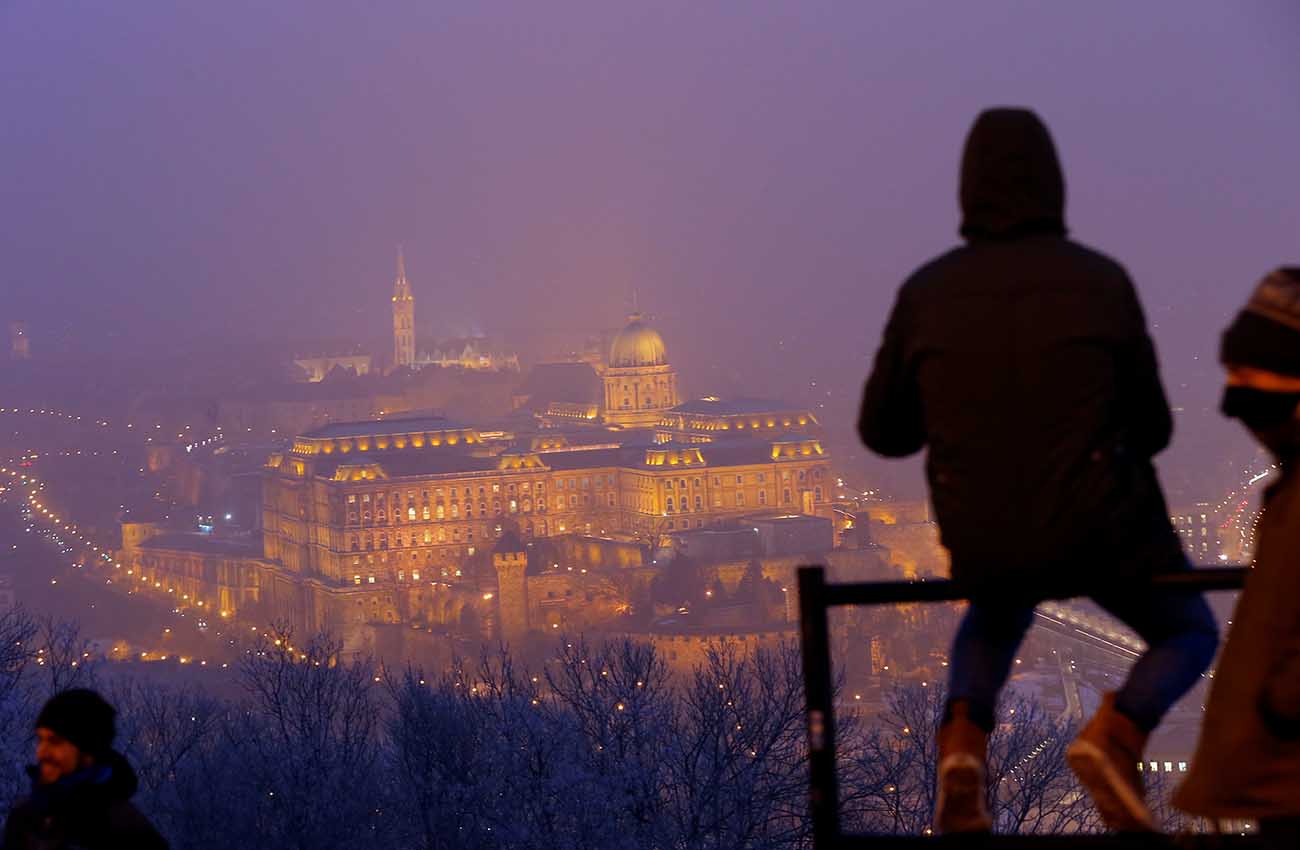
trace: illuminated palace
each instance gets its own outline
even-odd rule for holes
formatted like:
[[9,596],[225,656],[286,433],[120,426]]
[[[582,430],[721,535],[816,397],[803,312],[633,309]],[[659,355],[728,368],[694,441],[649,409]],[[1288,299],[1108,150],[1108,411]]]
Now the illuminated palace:
[[262,547],[241,562],[226,553],[187,552],[171,534],[155,539],[133,532],[124,552],[146,584],[178,584],[177,596],[203,600],[229,614],[249,605],[264,605],[313,629],[367,623],[458,624],[469,606],[500,635],[517,635],[546,625],[596,623],[626,606],[631,573],[648,580],[650,554],[667,536],[776,521],[810,523],[826,529],[824,550],[831,548],[832,476],[812,413],[776,403],[703,399],[679,404],[676,373],[666,360],[662,338],[637,315],[611,345],[600,397],[579,412],[573,402],[545,403],[528,429],[490,430],[434,417],[329,424],[304,433],[267,461],[262,488]]

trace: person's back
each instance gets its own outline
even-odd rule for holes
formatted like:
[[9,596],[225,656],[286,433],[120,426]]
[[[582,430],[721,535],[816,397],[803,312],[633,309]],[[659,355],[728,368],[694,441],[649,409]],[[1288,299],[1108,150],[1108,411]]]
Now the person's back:
[[865,393],[859,428],[867,445],[885,455],[903,455],[928,445],[928,478],[944,543],[952,553],[954,578],[1006,580],[1022,570],[1044,582],[1071,580],[1061,568],[1087,560],[1127,574],[1133,549],[1162,544],[1172,555],[1178,550],[1148,459],[1168,443],[1170,419],[1138,300],[1124,270],[1110,259],[1065,238],[1063,181],[1050,139],[1033,114],[1015,109],[985,112],[968,141],[962,172],[963,234],[969,242],[923,266],[902,287],[878,364]]
[[1123,831],[1153,828],[1137,767],[1150,730],[1208,666],[1218,640],[1213,617],[1200,595],[1156,592],[1149,575],[1188,567],[1168,516],[1150,458],[1170,440],[1171,418],[1139,302],[1121,266],[1065,237],[1064,182],[1049,133],[1028,110],[1000,109],[981,113],[968,138],[962,164],[962,234],[968,242],[925,265],[904,282],[864,393],[858,428],[865,444],[885,456],[902,457],[928,447],[927,472],[942,540],[951,553],[953,578],[966,583],[972,597],[950,651],[948,701],[939,736],[939,782],[935,823],[942,833],[990,829],[985,761],[996,701],[1039,600],[1063,592],[1087,595],[1138,632],[1150,648],[1067,750],[1067,758],[1108,824]]

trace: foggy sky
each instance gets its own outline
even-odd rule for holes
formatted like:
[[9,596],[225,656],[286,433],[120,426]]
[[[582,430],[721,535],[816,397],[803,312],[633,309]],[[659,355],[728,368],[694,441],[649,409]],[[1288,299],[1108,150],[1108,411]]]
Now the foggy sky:
[[[1217,336],[1259,275],[1283,261],[1300,261],[1300,9],[1293,3],[724,3],[176,2],[71,3],[0,0],[0,320],[26,319],[35,349],[124,350],[132,346],[238,345],[274,337],[382,340],[397,243],[404,244],[422,333],[601,327],[617,324],[633,292],[654,313],[692,393],[726,374],[758,395],[795,394],[812,379],[850,390],[859,385],[899,282],[918,263],[957,241],[956,169],[963,136],[979,108],[1006,103],[1035,107],[1053,130],[1067,174],[1071,234],[1119,259],[1131,270],[1150,316],[1174,404],[1205,411],[1215,398]],[[1217,423],[1194,426],[1186,447],[1230,432]]]

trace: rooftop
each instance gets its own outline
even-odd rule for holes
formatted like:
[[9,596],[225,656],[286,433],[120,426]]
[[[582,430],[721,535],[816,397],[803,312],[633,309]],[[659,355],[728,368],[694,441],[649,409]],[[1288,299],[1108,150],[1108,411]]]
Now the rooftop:
[[394,418],[367,421],[330,423],[300,435],[309,439],[324,439],[346,437],[391,435],[454,430],[463,430],[466,426],[451,421],[442,416],[425,416],[408,418]]
[[800,407],[781,401],[750,398],[722,399],[715,397],[706,397],[687,401],[673,408],[668,412],[675,413],[717,416],[750,415],[784,412],[803,412]]

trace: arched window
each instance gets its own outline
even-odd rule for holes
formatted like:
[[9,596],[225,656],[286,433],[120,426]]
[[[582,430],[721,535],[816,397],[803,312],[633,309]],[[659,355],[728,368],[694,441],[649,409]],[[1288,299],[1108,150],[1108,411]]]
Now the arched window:
[[671,514],[674,510],[674,498],[670,496],[666,498],[666,512]]

